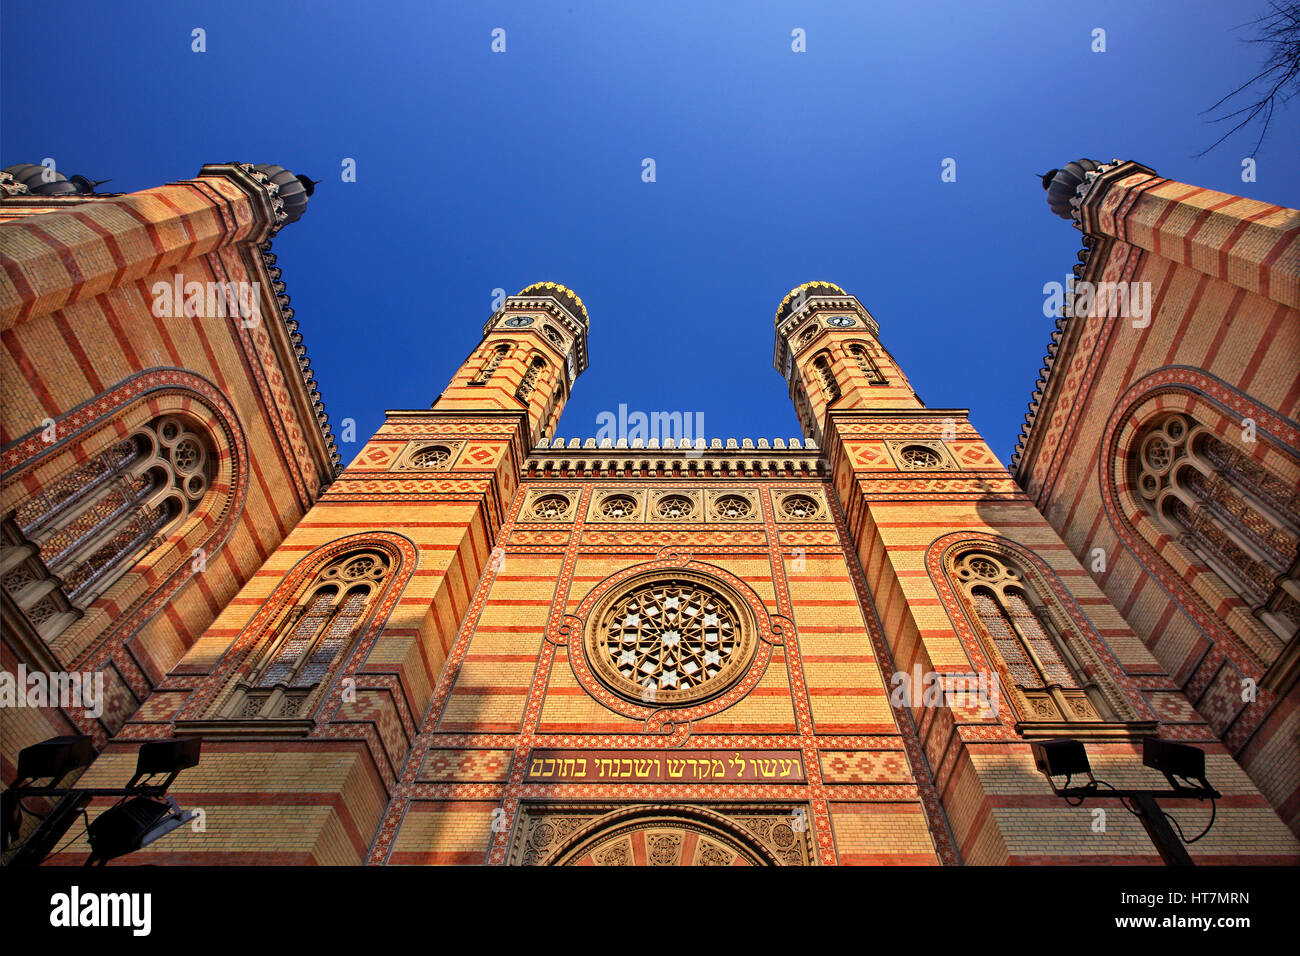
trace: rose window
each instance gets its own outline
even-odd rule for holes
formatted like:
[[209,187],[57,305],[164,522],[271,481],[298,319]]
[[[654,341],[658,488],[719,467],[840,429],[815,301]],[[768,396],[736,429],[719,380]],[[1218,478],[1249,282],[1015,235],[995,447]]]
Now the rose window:
[[814,518],[819,512],[819,506],[813,498],[805,495],[791,495],[781,501],[781,510],[786,517],[797,519]]
[[637,509],[637,503],[635,499],[626,495],[612,495],[602,500],[599,507],[599,512],[603,517],[614,520],[624,520],[632,517]]
[[724,495],[715,502],[715,510],[718,516],[722,518],[732,520],[744,518],[752,512],[752,504],[747,498],[737,495]]
[[709,696],[725,688],[747,665],[754,644],[742,622],[739,599],[729,595],[702,576],[684,574],[635,585],[594,608],[588,639],[588,654],[601,677],[614,689],[632,699],[649,703],[683,702]]
[[534,517],[545,520],[554,520],[563,517],[569,507],[569,501],[566,497],[559,495],[546,495],[539,498],[532,504],[532,512]]
[[201,451],[197,442],[193,439],[187,437],[178,442],[172,451],[171,458],[179,470],[186,472],[192,472],[197,468],[201,457]]
[[656,503],[656,513],[659,517],[671,520],[689,518],[694,510],[694,503],[689,497],[682,495],[666,495]]
[[445,467],[451,459],[451,450],[445,446],[433,445],[418,450],[411,456],[410,463],[414,468],[431,469],[440,469]]
[[375,567],[376,563],[374,559],[368,556],[359,558],[348,564],[345,568],[343,573],[346,578],[353,579],[360,578]]
[[321,580],[340,580],[349,586],[357,582],[374,582],[382,580],[387,572],[388,566],[387,560],[379,554],[371,553],[363,553],[346,560],[338,561],[322,573]]
[[911,445],[904,448],[900,454],[904,467],[912,469],[935,469],[941,467],[941,459],[935,451],[927,447],[916,445]]
[[1169,444],[1161,434],[1155,434],[1149,439],[1144,450],[1145,459],[1150,466],[1157,470],[1162,470],[1168,466],[1173,456],[1172,450]]

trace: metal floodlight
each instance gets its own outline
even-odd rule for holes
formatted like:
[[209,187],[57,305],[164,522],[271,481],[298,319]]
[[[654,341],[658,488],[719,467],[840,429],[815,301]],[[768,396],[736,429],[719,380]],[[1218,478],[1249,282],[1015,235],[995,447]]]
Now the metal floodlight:
[[1070,738],[1064,739],[1034,742],[1032,748],[1035,763],[1039,771],[1049,778],[1064,776],[1087,775],[1091,781],[1092,777],[1090,765],[1083,742]]
[[161,800],[137,795],[107,810],[88,825],[88,837],[92,852],[86,865],[101,865],[106,861],[135,851],[173,830],[192,817],[192,812],[182,812],[172,797]]
[[192,820],[195,816],[195,810],[181,810],[175,800],[170,796],[165,798],[171,805],[173,812],[164,818],[143,836],[140,843],[140,849],[146,846]]
[[189,738],[169,739],[146,742],[139,749],[135,774],[127,785],[128,789],[134,787],[142,778],[164,773],[170,775],[162,785],[164,790],[172,783],[180,771],[198,765],[200,758],[201,738]]
[[[1137,816],[1164,863],[1173,866],[1193,866],[1194,862],[1183,844],[1195,842],[1208,833],[1214,822],[1214,815],[1200,835],[1188,839],[1170,825],[1171,817],[1157,804],[1157,798],[1194,798],[1216,800],[1221,796],[1205,779],[1205,754],[1197,747],[1147,736],[1143,741],[1143,764],[1164,773],[1172,789],[1168,791],[1118,788],[1094,778],[1083,743],[1074,739],[1034,742],[1031,746],[1037,768],[1046,776],[1054,792],[1073,806],[1081,806],[1087,799],[1104,798],[1119,799],[1127,810]],[[1089,784],[1058,788],[1053,777],[1086,774]]]
[[91,736],[58,736],[25,748],[19,753],[15,781],[16,786],[25,780],[53,778],[50,786],[54,786],[70,771],[89,764],[93,756],[93,744]]
[[[15,785],[5,790],[0,800],[0,843],[6,851],[21,831],[22,813],[21,800],[25,797],[58,797],[57,802],[7,862],[11,866],[37,866],[51,853],[77,817],[96,796],[124,797],[86,827],[92,851],[87,865],[100,864],[144,847],[194,818],[194,811],[183,811],[165,792],[181,771],[199,764],[201,745],[199,737],[150,741],[139,748],[135,774],[125,788],[60,788],[57,783],[69,771],[89,764],[94,755],[90,736],[53,738],[20,751]],[[53,782],[39,787],[25,782],[53,778]],[[153,776],[168,774],[162,783],[152,783]]]
[[1205,787],[1209,786],[1205,772],[1205,753],[1197,747],[1178,742],[1151,737],[1143,738],[1143,764],[1164,774],[1172,786],[1177,788],[1181,785],[1173,779],[1176,777],[1196,781]]

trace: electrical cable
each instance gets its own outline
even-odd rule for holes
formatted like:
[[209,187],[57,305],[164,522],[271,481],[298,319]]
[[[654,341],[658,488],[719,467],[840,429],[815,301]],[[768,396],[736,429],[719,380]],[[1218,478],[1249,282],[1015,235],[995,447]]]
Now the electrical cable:
[[1217,814],[1217,801],[1211,798],[1211,803],[1212,811],[1210,821],[1202,832],[1195,837],[1190,839],[1185,836],[1177,820],[1168,812],[1163,810],[1161,811],[1164,816],[1174,827],[1185,844],[1191,844],[1197,842],[1207,834],[1214,824]]
[[76,833],[61,846],[49,853],[45,859],[62,852],[84,833],[88,835],[88,829],[89,821],[87,812],[83,806],[80,811],[83,818],[83,830]]

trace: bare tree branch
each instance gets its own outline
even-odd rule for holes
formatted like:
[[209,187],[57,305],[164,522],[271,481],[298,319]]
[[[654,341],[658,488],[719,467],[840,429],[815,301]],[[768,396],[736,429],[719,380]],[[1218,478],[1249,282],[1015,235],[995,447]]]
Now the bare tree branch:
[[[1264,69],[1205,110],[1202,115],[1218,110],[1236,97],[1249,93],[1254,96],[1245,105],[1210,120],[1216,124],[1242,117],[1209,147],[1194,155],[1203,157],[1237,132],[1249,125],[1262,115],[1262,126],[1253,151],[1257,152],[1268,132],[1277,106],[1284,104],[1300,91],[1300,0],[1285,0],[1285,2],[1269,2],[1270,12],[1239,27],[1256,27],[1256,35],[1249,42],[1261,44],[1268,48]],[[1261,81],[1268,90],[1263,93],[1256,92]]]

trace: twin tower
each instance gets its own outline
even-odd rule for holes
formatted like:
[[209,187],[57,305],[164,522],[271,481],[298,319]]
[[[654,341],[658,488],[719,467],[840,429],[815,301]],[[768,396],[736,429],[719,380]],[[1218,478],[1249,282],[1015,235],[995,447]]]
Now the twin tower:
[[[433,407],[440,410],[517,409],[522,401],[528,408],[529,436],[534,444],[556,435],[556,427],[573,382],[587,366],[588,313],[580,298],[567,287],[550,282],[532,284],[507,300],[485,325],[483,339],[475,353],[463,364]],[[828,411],[866,408],[908,410],[923,408],[899,367],[879,342],[877,322],[856,298],[830,282],[809,282],[789,292],[776,313],[775,367],[787,381],[806,438],[820,443],[826,430]],[[699,448],[700,435],[690,436],[677,442]]]

